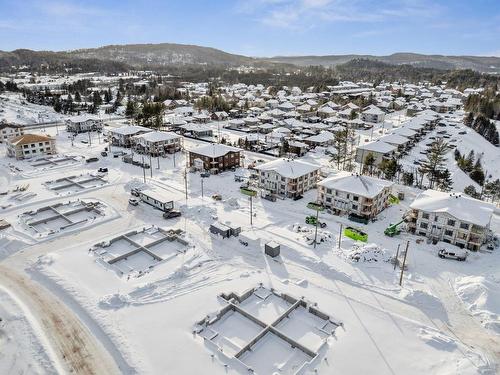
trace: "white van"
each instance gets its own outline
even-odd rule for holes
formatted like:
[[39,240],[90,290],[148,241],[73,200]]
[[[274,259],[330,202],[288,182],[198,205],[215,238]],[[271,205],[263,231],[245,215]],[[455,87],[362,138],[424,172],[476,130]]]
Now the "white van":
[[454,259],[460,261],[465,261],[467,257],[468,253],[465,249],[457,248],[452,248],[454,249],[448,248],[443,248],[438,251],[438,256],[441,258],[445,258]]

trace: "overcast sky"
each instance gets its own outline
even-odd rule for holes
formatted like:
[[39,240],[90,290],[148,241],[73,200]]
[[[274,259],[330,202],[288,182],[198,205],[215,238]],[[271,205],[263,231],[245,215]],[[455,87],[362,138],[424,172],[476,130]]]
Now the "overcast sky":
[[462,55],[500,55],[500,0],[390,0],[386,1],[348,0],[160,0],[0,0],[0,50],[24,48],[43,50],[63,50],[94,47],[111,44],[170,42],[214,47],[230,52],[253,56],[345,54],[349,53],[382,55],[397,52],[411,52]]

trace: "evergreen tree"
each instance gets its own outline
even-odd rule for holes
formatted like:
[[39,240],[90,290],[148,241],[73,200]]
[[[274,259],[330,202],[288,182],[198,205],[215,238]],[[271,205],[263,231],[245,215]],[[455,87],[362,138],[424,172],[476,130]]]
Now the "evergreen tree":
[[403,184],[408,186],[412,186],[414,182],[414,174],[411,172],[403,172],[403,178],[402,176]]
[[373,172],[373,168],[375,163],[375,159],[374,155],[371,152],[365,157],[364,162],[364,170],[368,171],[371,176]]
[[445,163],[445,156],[448,149],[448,144],[441,138],[440,138],[433,142],[428,151],[427,156],[427,160],[421,165],[420,172],[428,177],[429,181],[429,188],[432,189],[434,184],[438,178],[441,171]]
[[437,185],[438,189],[446,192],[451,190],[453,185],[453,180],[452,180],[450,171],[448,169],[444,169],[444,170],[439,172],[438,176]]

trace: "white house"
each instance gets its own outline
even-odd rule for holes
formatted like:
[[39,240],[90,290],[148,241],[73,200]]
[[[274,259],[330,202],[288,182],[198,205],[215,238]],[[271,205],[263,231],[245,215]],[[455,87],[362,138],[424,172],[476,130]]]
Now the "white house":
[[490,223],[494,208],[491,204],[469,197],[460,193],[449,193],[432,190],[429,189],[419,194],[415,200],[410,206],[411,211],[407,214],[411,220],[409,224],[409,229],[416,234],[428,237],[435,242],[441,241],[472,250],[476,252],[485,241],[489,230]]
[[94,115],[90,114],[86,114],[84,115],[74,116],[67,119],[66,122],[66,127],[68,132],[79,133],[93,131],[102,131],[103,125],[102,120],[98,117]]
[[21,125],[13,124],[9,124],[2,122],[1,121],[0,126],[0,143],[4,142],[10,138],[16,137],[24,134],[24,127]]
[[381,109],[374,105],[370,105],[361,113],[360,118],[363,121],[371,123],[379,123],[384,122],[385,118],[385,112],[381,110]]
[[397,149],[396,147],[390,144],[386,143],[382,141],[373,141],[357,147],[355,160],[359,163],[365,164],[366,158],[370,153],[375,158],[374,165],[378,165],[384,159],[389,159],[393,157]]
[[128,125],[117,128],[113,128],[109,130],[109,135],[114,146],[129,147],[132,145],[132,138],[137,135],[143,134],[153,131],[150,129],[145,127],[139,126]]
[[37,156],[56,154],[55,139],[47,136],[34,134],[24,134],[13,138],[9,138],[6,142],[7,150],[7,156],[16,158],[17,159],[25,159]]
[[180,141],[182,137],[177,134],[172,132],[153,131],[146,133],[137,135],[132,137],[133,139],[134,148],[139,151],[149,154],[156,155],[161,155],[167,153],[175,153],[181,149]]
[[344,214],[355,215],[366,219],[370,219],[375,217],[389,205],[388,201],[391,191],[393,183],[392,182],[372,177],[348,173],[349,172],[340,172],[335,175],[318,182],[318,203],[321,203],[330,213],[343,215]]
[[271,194],[275,194],[279,196],[292,198],[300,196],[305,192],[315,187],[319,176],[320,167],[315,165],[297,160],[283,159],[278,159],[257,166],[255,169],[259,171],[259,187],[266,190]]

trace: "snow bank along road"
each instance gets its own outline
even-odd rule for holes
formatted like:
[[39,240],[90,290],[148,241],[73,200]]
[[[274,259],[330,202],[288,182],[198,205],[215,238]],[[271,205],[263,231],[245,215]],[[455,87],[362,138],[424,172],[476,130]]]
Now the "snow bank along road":
[[56,359],[66,371],[76,374],[118,374],[119,371],[111,357],[89,331],[70,310],[48,292],[27,278],[0,264],[0,283],[8,290],[15,295],[28,307],[41,328],[57,357]]

